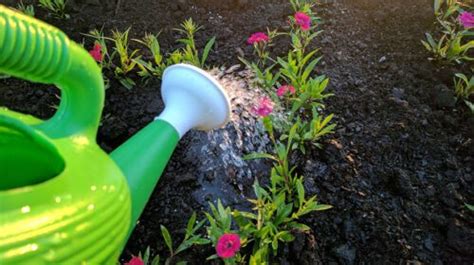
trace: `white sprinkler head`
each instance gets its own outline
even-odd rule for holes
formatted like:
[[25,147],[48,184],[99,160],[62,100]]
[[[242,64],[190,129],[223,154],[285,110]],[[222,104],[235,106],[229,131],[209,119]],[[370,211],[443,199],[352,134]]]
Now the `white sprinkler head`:
[[163,100],[165,105],[165,110],[155,119],[160,119],[169,123],[177,130],[181,137],[191,129],[210,130],[224,126],[230,119],[231,108],[229,99],[226,93],[216,79],[200,68],[186,64],[177,64],[167,68],[163,74],[161,91]]

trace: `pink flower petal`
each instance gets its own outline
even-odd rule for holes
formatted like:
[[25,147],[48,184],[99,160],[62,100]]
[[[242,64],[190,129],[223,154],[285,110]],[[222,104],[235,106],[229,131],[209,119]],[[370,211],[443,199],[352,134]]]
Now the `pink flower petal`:
[[297,25],[298,24],[304,32],[310,29],[311,25],[311,20],[310,16],[309,16],[303,12],[297,12],[294,17]]
[[463,11],[459,17],[459,20],[462,25],[466,28],[470,28],[474,27],[474,14],[470,12],[464,11],[464,13]]
[[231,233],[227,233],[227,234],[222,235],[218,240],[216,247],[216,251],[218,256],[224,259],[234,257],[236,253],[240,250],[240,239],[239,235]]
[[132,259],[128,262],[123,265],[144,265],[144,262],[138,257],[132,256]]
[[265,42],[269,41],[269,39],[268,35],[262,32],[258,32],[254,33],[248,38],[247,43],[250,45],[252,45],[256,43]]

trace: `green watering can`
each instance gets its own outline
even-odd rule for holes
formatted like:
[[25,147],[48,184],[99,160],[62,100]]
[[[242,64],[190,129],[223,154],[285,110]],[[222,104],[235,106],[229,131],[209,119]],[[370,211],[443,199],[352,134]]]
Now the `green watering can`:
[[18,13],[0,5],[0,73],[40,83],[57,85],[62,91],[60,107],[51,119],[43,121],[31,116],[0,108],[0,264],[44,264],[115,263],[179,140],[191,128],[207,130],[223,126],[229,118],[231,109],[228,98],[219,84],[207,73],[195,67],[182,64],[169,67],[163,75],[162,96],[166,106],[164,111],[152,122],[109,155],[99,148],[95,140],[104,103],[104,87],[100,69],[88,53],[59,30],[42,22]]

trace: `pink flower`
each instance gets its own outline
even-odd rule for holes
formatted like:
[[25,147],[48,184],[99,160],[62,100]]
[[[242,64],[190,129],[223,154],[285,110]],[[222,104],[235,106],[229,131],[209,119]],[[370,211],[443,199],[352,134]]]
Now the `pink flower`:
[[250,45],[252,45],[256,43],[265,42],[269,41],[269,39],[268,35],[262,32],[257,32],[253,34],[248,38],[247,43]]
[[102,62],[103,58],[102,52],[102,48],[100,44],[98,43],[96,43],[91,51],[89,51],[90,55],[98,62]]
[[466,11],[463,11],[459,17],[459,20],[462,25],[466,28],[470,28],[474,27],[474,14]]
[[144,265],[144,263],[141,258],[133,256],[132,255],[132,259],[128,262],[123,265]]
[[218,240],[216,247],[216,251],[218,256],[224,259],[234,257],[237,251],[238,252],[240,248],[240,239],[239,235],[231,233],[227,233],[227,234],[222,235]]
[[311,25],[311,19],[308,15],[303,12],[297,12],[294,17],[296,22],[301,28],[304,31],[306,31],[310,29]]
[[253,108],[252,110],[258,115],[262,117],[265,117],[269,115],[273,110],[273,102],[267,97],[265,97],[261,99],[258,106]]
[[284,95],[288,92],[290,92],[290,94],[294,94],[295,92],[295,88],[293,86],[289,85],[282,85],[284,86],[280,86],[277,90],[277,95],[278,97],[282,97]]

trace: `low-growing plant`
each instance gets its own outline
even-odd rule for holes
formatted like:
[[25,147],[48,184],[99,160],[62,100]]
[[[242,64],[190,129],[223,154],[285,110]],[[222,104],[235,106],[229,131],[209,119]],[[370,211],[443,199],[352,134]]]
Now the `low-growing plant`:
[[165,261],[165,265],[171,264],[171,263],[176,256],[186,250],[195,245],[203,245],[211,243],[209,240],[204,238],[196,232],[205,224],[205,220],[199,221],[201,222],[196,222],[196,214],[194,213],[188,221],[185,233],[185,236],[182,242],[175,248],[173,246],[173,242],[170,234],[167,228],[161,225],[161,232],[169,251],[170,255]]
[[135,60],[141,67],[142,65],[142,70],[138,74],[143,77],[147,78],[153,76],[158,78],[162,78],[161,77],[165,69],[168,65],[166,62],[161,50],[160,44],[158,40],[158,35],[146,34],[142,40],[134,40],[140,43],[147,47],[150,52],[152,56],[152,61],[147,61],[141,58]]
[[35,15],[35,10],[34,5],[29,4],[29,5],[24,4],[23,1],[19,0],[21,1],[19,2],[16,9],[25,14],[29,16],[34,17]]
[[316,2],[317,1],[311,0],[290,0],[290,3],[295,13],[296,12],[301,11],[307,13],[312,12],[312,8],[315,6]]
[[[316,49],[308,53],[306,51],[310,44],[321,31],[315,31],[318,18],[299,11],[295,15],[289,17],[291,28],[290,32],[285,34],[290,36],[292,48],[288,53],[286,57],[279,57],[275,60],[270,57],[266,48],[270,45],[275,36],[284,35],[275,31],[267,30],[268,35],[259,31],[248,38],[248,44],[254,45],[254,49],[259,59],[256,63],[240,58],[254,73],[256,77],[257,84],[266,90],[274,101],[281,104],[285,108],[289,108],[290,112],[287,112],[287,121],[277,122],[286,126],[275,126],[284,134],[289,130],[292,124],[299,123],[300,133],[297,135],[302,135],[306,136],[298,139],[308,139],[319,140],[319,134],[321,131],[326,132],[325,128],[316,129],[318,124],[323,124],[328,127],[327,119],[321,120],[320,115],[313,115],[324,107],[322,101],[333,94],[325,92],[327,86],[329,81],[325,76],[320,76],[312,77],[315,72],[315,69],[321,58],[316,56],[318,50]],[[286,88],[290,93],[283,92]],[[335,127],[331,126],[329,132]],[[299,150],[304,150],[303,145]],[[333,118],[329,115],[329,121]],[[277,84],[279,88],[275,90]]]
[[466,75],[459,73],[455,75],[454,81],[455,91],[458,98],[464,101],[474,115],[474,103],[470,101],[470,97],[474,94],[474,75],[472,75],[469,79]]
[[66,13],[66,9],[68,0],[39,0],[39,5],[49,11],[54,16],[57,18],[62,19],[68,19],[70,18],[69,14]]
[[94,29],[89,32],[89,34],[83,34],[86,36],[90,37],[94,39],[94,48],[100,47],[100,58],[93,58],[100,64],[101,68],[109,70],[111,70],[113,65],[111,56],[108,49],[107,40],[113,40],[104,36],[103,30]]
[[426,33],[426,40],[422,40],[422,43],[428,51],[433,54],[432,60],[444,60],[448,62],[455,62],[460,63],[463,61],[469,61],[474,60],[474,57],[469,56],[471,49],[474,48],[474,41],[470,37],[474,36],[474,33],[469,26],[464,23],[462,17],[467,11],[472,9],[468,4],[461,1],[453,0],[434,0],[434,11],[436,18],[436,25],[438,29],[438,39],[430,33]]
[[[130,43],[129,36],[130,28],[123,32],[116,30],[112,31],[112,37],[105,37],[102,30],[94,30],[84,36],[92,37],[95,41],[94,49],[90,51],[93,56],[100,64],[102,68],[113,71],[116,79],[126,88],[131,89],[137,84],[132,78],[134,74],[140,76],[143,80],[147,81],[152,77],[160,79],[166,67],[173,64],[182,63],[186,63],[194,65],[201,68],[205,67],[209,54],[215,43],[215,37],[211,38],[206,44],[202,52],[197,47],[195,41],[195,33],[202,28],[195,23],[191,18],[181,24],[181,28],[175,29],[185,35],[176,42],[185,46],[181,47],[167,54],[163,54],[160,43],[158,39],[158,35],[148,33],[141,39],[134,39],[132,40],[146,47],[148,52],[138,49],[130,49]],[[107,46],[108,41],[113,42],[113,52],[109,52]]]
[[[287,155],[290,150],[289,148],[281,148],[279,157],[268,154],[254,154],[246,158],[255,158],[268,157],[276,161],[276,166],[272,169],[270,179],[271,184],[267,187],[263,187],[256,181],[253,186],[255,195],[255,199],[248,199],[253,206],[252,212],[233,210],[223,207],[219,200],[216,206],[211,205],[211,213],[206,214],[209,221],[208,234],[214,243],[220,235],[230,232],[235,232],[239,234],[241,247],[251,246],[252,252],[248,260],[250,264],[268,264],[272,257],[277,255],[280,242],[285,243],[293,241],[295,231],[307,232],[311,229],[298,221],[301,217],[315,211],[320,211],[330,209],[330,205],[318,204],[316,196],[306,199],[303,183],[303,177],[296,177],[288,167],[288,160],[282,161],[278,160]],[[248,259],[239,253],[230,260],[224,260],[228,265],[237,262],[243,262]],[[232,224],[236,226],[238,230],[232,230]],[[209,259],[217,258],[219,255],[213,255]]]
[[464,38],[468,36],[474,36],[474,34],[468,30],[458,31],[451,25],[447,22],[441,22],[445,30],[442,32],[442,36],[436,41],[430,33],[426,33],[426,41],[422,40],[422,42],[426,49],[433,54],[434,57],[429,59],[434,60],[445,60],[448,62],[453,62],[461,63],[464,59],[469,61],[474,60],[474,57],[470,57],[470,51],[474,46],[474,41],[470,41],[463,44]]
[[138,55],[139,49],[131,50],[129,48],[129,35],[130,27],[127,30],[123,32],[116,30],[112,30],[112,39],[115,45],[114,47],[114,51],[111,56],[112,60],[114,60],[115,56],[118,56],[118,60],[119,64],[117,65],[114,71],[116,77],[124,87],[128,89],[132,89],[136,84],[134,80],[127,75],[134,70],[137,65],[137,61],[142,57]]
[[[474,50],[474,15],[471,1],[447,0],[434,0],[434,13],[436,17],[436,24],[438,31],[433,34],[426,32],[426,41],[421,40],[426,49],[434,55],[430,60],[436,60],[450,63],[455,61],[458,65],[473,61],[472,53]],[[458,73],[454,78],[454,85],[456,94],[459,100],[463,100],[474,114],[474,104],[469,99],[474,92],[474,79],[472,76],[472,65],[471,67],[471,76],[470,80],[464,73]],[[440,36],[437,38],[434,36]]]
[[280,72],[275,68],[277,64],[269,55],[267,48],[273,46],[272,42],[277,36],[282,34],[276,31],[271,31],[267,28],[267,33],[261,32],[257,32],[253,34],[248,38],[247,43],[254,47],[254,51],[258,58],[256,62],[251,62],[239,56],[239,60],[252,70],[256,77],[256,84],[264,89],[271,94],[271,93],[280,77]]
[[208,57],[210,51],[214,45],[216,38],[212,37],[206,44],[203,50],[201,56],[196,46],[195,39],[195,33],[203,28],[197,25],[190,17],[182,23],[180,28],[176,28],[175,30],[183,34],[185,36],[177,41],[185,46],[180,51],[182,57],[181,58],[182,61],[202,68],[204,67]]
[[[196,220],[196,213],[193,213],[188,221],[186,229],[184,238],[180,244],[175,248],[173,245],[173,241],[171,235],[166,227],[162,225],[160,226],[161,234],[164,240],[169,252],[169,256],[164,260],[164,265],[174,264],[183,265],[188,263],[183,261],[174,262],[177,255],[185,251],[191,247],[197,245],[202,245],[209,244],[210,240],[203,238],[203,236],[197,233],[200,228],[205,224],[205,220],[198,222]],[[132,261],[134,258],[138,258],[143,265],[160,265],[163,259],[157,254],[154,258],[150,254],[150,250],[149,246],[142,255],[141,251],[137,257],[132,257]]]

